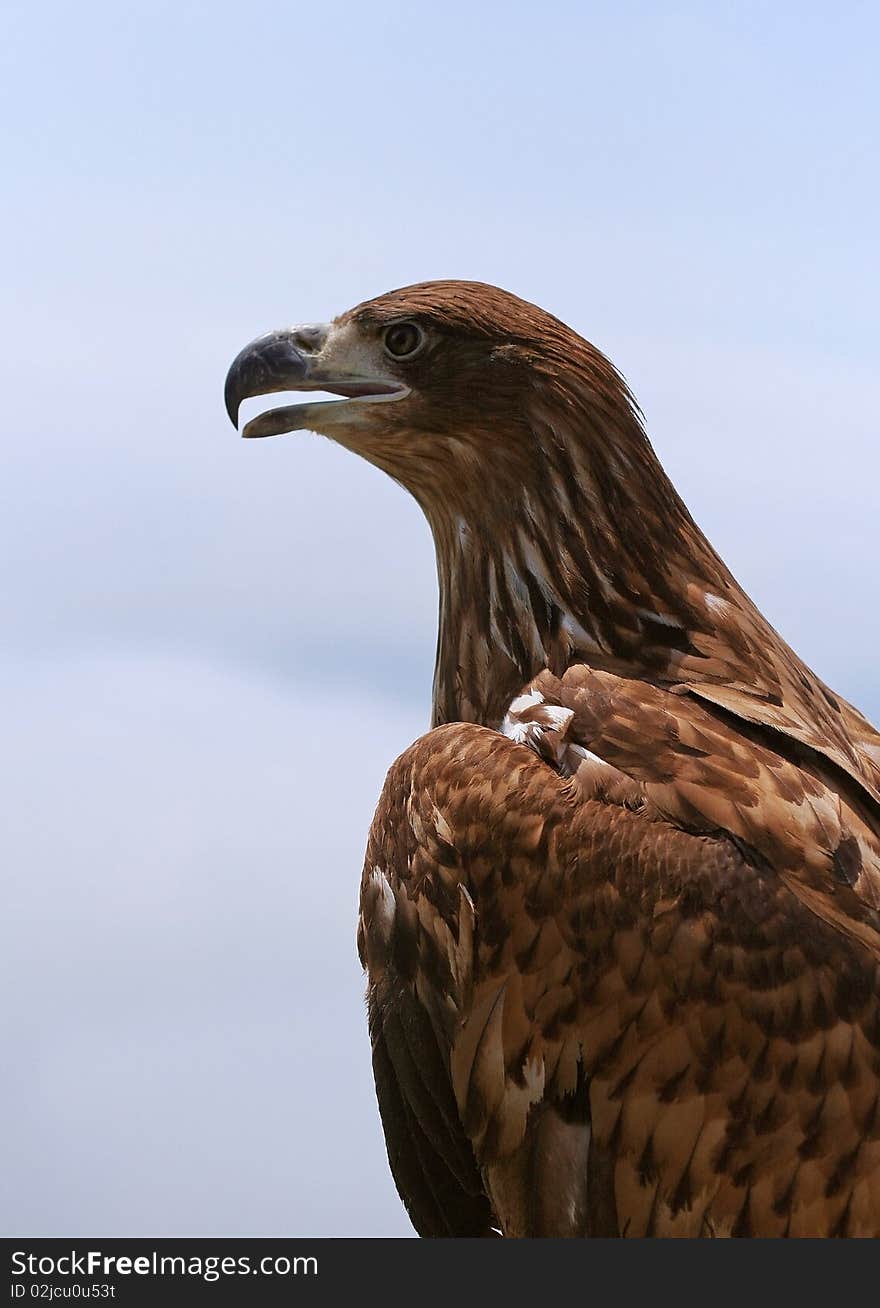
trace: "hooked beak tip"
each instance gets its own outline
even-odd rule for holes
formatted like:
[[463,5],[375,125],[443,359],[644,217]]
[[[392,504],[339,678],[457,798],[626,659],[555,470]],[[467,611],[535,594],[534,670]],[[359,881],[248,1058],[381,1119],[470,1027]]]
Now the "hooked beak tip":
[[233,361],[226,378],[224,391],[225,407],[233,426],[238,429],[241,404],[245,399],[288,389],[296,389],[308,378],[310,362],[304,350],[303,328],[285,331],[272,332],[258,338],[243,349]]
[[230,391],[229,385],[227,380],[225,399],[225,406],[227,414],[234,428],[238,431],[238,418],[240,405]]

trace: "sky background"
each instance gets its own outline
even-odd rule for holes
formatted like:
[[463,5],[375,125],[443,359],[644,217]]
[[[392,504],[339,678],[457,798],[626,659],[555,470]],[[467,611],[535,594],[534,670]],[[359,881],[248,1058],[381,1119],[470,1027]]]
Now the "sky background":
[[367,829],[387,766],[427,726],[436,619],[433,547],[415,504],[378,472],[314,435],[243,444],[222,412],[222,384],[230,360],[254,335],[289,322],[326,319],[365,298],[416,280],[456,276],[495,282],[558,314],[610,354],[635,388],[659,455],[698,521],[774,624],[833,687],[880,719],[878,447],[878,8],[873,4],[516,3],[373,4],[7,3],[0,19],[2,159],[0,356],[4,481],[0,534],[3,610],[2,872],[6,909],[0,935],[5,1050],[0,1228],[3,1235],[407,1235],[411,1229],[390,1182],[374,1099],[354,934],[358,882]]

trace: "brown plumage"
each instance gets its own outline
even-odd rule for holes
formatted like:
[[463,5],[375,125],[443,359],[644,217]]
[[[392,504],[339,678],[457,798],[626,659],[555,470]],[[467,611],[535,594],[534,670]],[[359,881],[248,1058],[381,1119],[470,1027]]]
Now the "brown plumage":
[[297,387],[329,389],[351,399],[284,409],[258,419],[244,433],[257,436],[307,426],[343,443],[399,480],[421,504],[436,541],[441,604],[432,729],[392,766],[369,834],[357,941],[367,975],[375,1076],[392,1174],[421,1235],[592,1236],[880,1236],[880,733],[809,671],[752,604],[696,526],[656,459],[625,383],[601,353],[553,317],[491,286],[443,281],[398,290],[348,312],[328,328],[295,329],[256,341],[233,365],[227,389],[231,412],[244,395]]

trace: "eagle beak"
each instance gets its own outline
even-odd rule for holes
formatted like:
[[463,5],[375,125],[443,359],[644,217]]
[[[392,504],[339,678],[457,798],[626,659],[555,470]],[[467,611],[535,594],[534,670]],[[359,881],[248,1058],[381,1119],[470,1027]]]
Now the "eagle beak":
[[[267,333],[251,342],[235,358],[227,375],[224,394],[226,409],[232,423],[237,429],[240,404],[247,398],[283,391],[310,389],[310,375],[315,353],[319,352],[326,338],[328,328],[324,324]],[[253,434],[272,434],[267,431]]]
[[330,416],[326,411],[346,407],[356,401],[398,399],[409,393],[409,388],[390,378],[361,377],[338,368],[322,365],[321,355],[331,330],[331,324],[314,324],[271,332],[255,339],[236,356],[228,372],[225,385],[226,411],[237,429],[240,406],[245,399],[278,392],[318,390],[341,396],[341,400],[310,402],[281,407],[260,415],[246,424],[241,435],[249,438],[270,436],[310,427],[318,420],[318,411],[322,410],[321,421]]

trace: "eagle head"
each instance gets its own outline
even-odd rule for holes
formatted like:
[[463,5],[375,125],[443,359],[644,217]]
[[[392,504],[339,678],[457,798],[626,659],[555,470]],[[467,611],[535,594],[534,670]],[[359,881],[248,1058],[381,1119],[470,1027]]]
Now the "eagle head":
[[584,656],[616,669],[638,656],[653,671],[691,657],[693,629],[717,625],[717,615],[704,612],[703,594],[730,595],[730,581],[658,464],[626,383],[603,354],[553,315],[502,290],[478,282],[442,281],[409,286],[364,303],[325,325],[300,326],[267,334],[251,343],[234,360],[226,381],[226,406],[235,425],[243,399],[284,391],[322,391],[338,397],[276,407],[247,422],[242,435],[258,438],[305,428],[324,434],[386,472],[415,496],[431,526],[437,554],[440,614],[433,720],[497,721],[512,693],[543,667],[560,670]]
[[[487,479],[509,504],[519,504],[523,491],[547,483],[546,442],[559,448],[572,438],[581,443],[593,431],[599,444],[608,444],[607,430],[639,436],[641,430],[625,385],[606,358],[557,318],[507,292],[483,283],[436,281],[395,290],[351,309],[330,323],[294,327],[269,333],[248,344],[233,362],[226,381],[226,407],[235,426],[243,399],[283,391],[322,391],[341,397],[287,405],[267,411],[244,425],[243,436],[260,438],[306,428],[327,436],[375,464],[410,490],[434,520],[441,513],[486,507]],[[572,422],[573,411],[583,412],[581,421]]]

